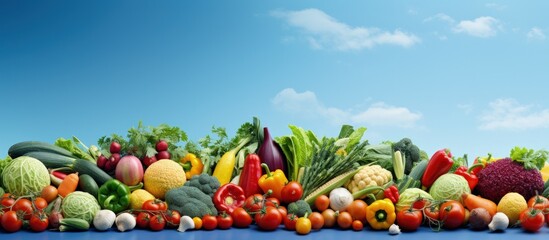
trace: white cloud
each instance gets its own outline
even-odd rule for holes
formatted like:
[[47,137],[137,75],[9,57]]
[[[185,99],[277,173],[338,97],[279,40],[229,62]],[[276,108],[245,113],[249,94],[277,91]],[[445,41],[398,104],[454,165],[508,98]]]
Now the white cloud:
[[508,7],[505,5],[500,4],[496,3],[492,3],[494,2],[490,3],[486,3],[485,6],[488,8],[500,11],[505,9],[506,8]]
[[454,32],[459,33],[465,33],[477,37],[486,38],[491,37],[496,35],[499,27],[499,21],[493,17],[487,16],[482,16],[484,17],[479,17],[473,20],[464,20],[458,23],[453,29]]
[[542,29],[535,27],[533,27],[527,34],[527,38],[530,40],[545,40],[546,38],[546,37]]
[[545,128],[549,128],[549,109],[533,109],[533,105],[522,105],[514,99],[498,99],[489,103],[490,108],[482,114],[480,118],[481,124],[478,129],[485,130],[523,130]]
[[439,13],[435,15],[427,18],[422,21],[424,22],[428,22],[432,21],[437,20],[449,23],[450,24],[452,24],[456,21],[453,18],[443,13]]
[[299,11],[273,11],[270,15],[286,20],[288,24],[301,30],[311,47],[315,49],[323,49],[328,48],[342,51],[357,50],[361,50],[367,48],[372,48],[378,45],[390,44],[405,47],[410,47],[420,42],[420,38],[412,34],[409,34],[397,29],[391,32],[381,30],[377,28],[354,27],[346,24],[335,19],[321,10],[312,8]]
[[339,125],[345,123],[366,124],[370,125],[399,127],[403,128],[414,127],[418,121],[422,118],[422,114],[410,111],[409,108],[392,106],[381,102],[375,103],[371,105],[364,111],[344,110],[333,107],[326,107],[319,101],[314,92],[308,91],[300,93],[296,92],[293,88],[286,88],[277,94],[272,100],[272,104],[278,109],[285,112],[301,116],[320,117],[335,125]]

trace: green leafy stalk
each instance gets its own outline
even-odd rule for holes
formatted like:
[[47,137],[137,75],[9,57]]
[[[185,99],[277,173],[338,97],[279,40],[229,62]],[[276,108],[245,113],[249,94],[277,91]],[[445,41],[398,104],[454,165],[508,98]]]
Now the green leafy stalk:
[[549,152],[545,150],[540,150],[536,151],[532,149],[525,148],[525,147],[521,148],[516,145],[512,150],[511,148],[510,156],[512,160],[523,164],[525,169],[532,169],[536,168],[539,169],[543,168],[549,156]]

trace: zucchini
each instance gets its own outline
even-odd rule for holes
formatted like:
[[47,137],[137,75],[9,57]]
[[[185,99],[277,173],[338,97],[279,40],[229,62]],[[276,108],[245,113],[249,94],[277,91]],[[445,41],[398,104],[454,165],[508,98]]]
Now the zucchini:
[[415,166],[414,166],[409,174],[410,177],[416,180],[421,181],[423,175],[426,169],[427,165],[429,161],[427,160],[422,160]]
[[75,159],[73,166],[72,164],[72,169],[80,174],[87,174],[93,178],[98,185],[101,185],[113,178],[101,169],[95,164],[87,160],[81,159]]
[[76,159],[76,158],[72,157],[68,157],[63,155],[55,154],[57,153],[45,152],[29,152],[23,155],[27,156],[32,157],[42,162],[46,167],[46,168],[50,168],[52,169],[66,167],[71,167]]
[[319,187],[303,199],[310,205],[313,205],[317,197],[328,193],[332,190],[338,187],[342,186],[352,178],[362,167],[358,168],[359,169],[349,171],[338,176],[327,182]]
[[59,221],[60,225],[59,230],[63,232],[64,231],[85,231],[89,230],[90,226],[89,222],[85,220],[78,218],[64,218]]
[[81,190],[88,193],[97,198],[98,196],[98,186],[94,179],[89,175],[87,174],[83,174],[79,176],[79,186],[80,190]]
[[15,144],[10,147],[8,151],[8,155],[13,158],[19,157],[31,152],[47,152],[65,156],[68,157],[73,157],[72,153],[67,150],[49,143],[44,142],[32,141],[26,141],[20,142]]

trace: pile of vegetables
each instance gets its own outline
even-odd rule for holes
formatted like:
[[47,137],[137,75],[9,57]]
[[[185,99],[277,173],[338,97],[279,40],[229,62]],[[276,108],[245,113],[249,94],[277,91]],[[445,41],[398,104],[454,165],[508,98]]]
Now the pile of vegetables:
[[61,231],[85,231],[92,227],[99,231],[129,231],[136,228],[158,231],[171,228],[180,232],[248,227],[254,223],[261,231],[276,231],[281,226],[300,235],[327,228],[362,230],[366,228],[385,231],[391,234],[414,231],[423,226],[435,231],[468,228],[474,231],[503,231],[507,228],[519,226],[527,232],[537,232],[543,227],[549,207],[549,181],[544,181],[541,169],[546,168],[549,151],[514,147],[507,158],[478,157],[470,167],[466,156],[456,158],[447,147],[436,151],[430,157],[408,138],[371,145],[367,140],[362,140],[367,128],[343,125],[337,137],[319,137],[310,130],[289,124],[290,134],[285,136],[272,136],[267,127],[262,127],[258,118],[240,125],[234,137],[229,137],[224,127],[213,127],[211,134],[192,142],[180,128],[163,124],[153,127],[140,124],[129,129],[125,137],[115,134],[101,137],[95,145],[86,146],[78,137],[59,138],[53,143],[27,141],[14,144],[5,159],[0,159],[1,229],[5,232],[16,232],[23,228],[38,232],[49,229]]

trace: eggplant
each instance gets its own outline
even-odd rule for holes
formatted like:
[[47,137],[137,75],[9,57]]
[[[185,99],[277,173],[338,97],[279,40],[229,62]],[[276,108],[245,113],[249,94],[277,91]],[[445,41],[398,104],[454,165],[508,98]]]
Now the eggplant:
[[280,147],[271,137],[267,127],[264,127],[263,131],[264,135],[263,142],[258,152],[260,158],[262,163],[266,163],[271,171],[276,171],[274,170],[281,169],[287,176],[287,166],[286,168],[287,163],[284,155]]

